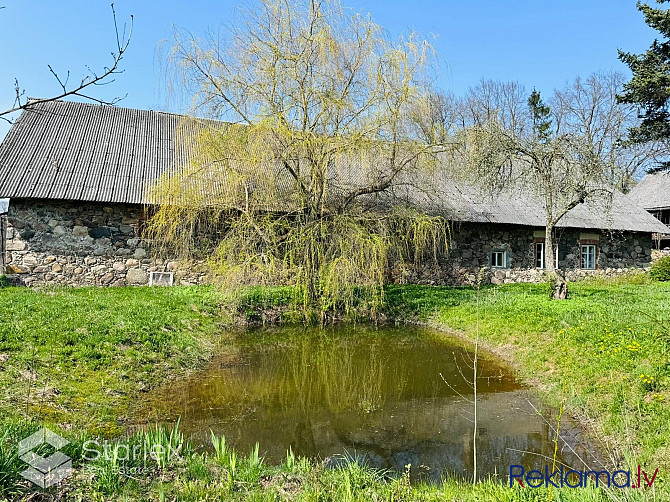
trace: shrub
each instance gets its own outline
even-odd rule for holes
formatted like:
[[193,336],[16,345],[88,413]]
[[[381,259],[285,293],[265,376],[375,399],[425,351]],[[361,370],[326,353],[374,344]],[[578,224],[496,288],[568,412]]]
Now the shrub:
[[9,281],[5,275],[0,275],[0,288],[7,287],[11,286]]
[[666,281],[670,280],[670,256],[666,256],[659,259],[653,263],[651,268],[650,275],[652,279],[660,281]]

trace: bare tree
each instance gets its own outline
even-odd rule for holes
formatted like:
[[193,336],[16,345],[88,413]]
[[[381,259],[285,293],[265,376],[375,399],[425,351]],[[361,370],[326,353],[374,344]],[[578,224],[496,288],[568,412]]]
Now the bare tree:
[[517,135],[523,135],[528,124],[527,92],[523,85],[515,81],[505,82],[483,79],[479,84],[470,88],[462,100],[461,109],[462,116],[460,122],[468,126],[484,124],[492,120],[497,121],[501,126]]
[[124,72],[120,68],[120,64],[129,46],[132,35],[133,21],[133,15],[130,16],[131,22],[127,33],[125,24],[120,34],[113,2],[111,6],[116,38],[116,50],[111,53],[112,60],[109,66],[105,66],[100,70],[96,71],[87,66],[88,74],[76,83],[70,83],[70,71],[64,76],[57,73],[52,66],[48,65],[49,72],[54,77],[61,89],[57,95],[47,98],[28,100],[25,89],[20,86],[18,78],[14,80],[14,88],[15,98],[12,106],[4,111],[0,110],[0,119],[12,124],[11,115],[25,109],[31,105],[60,99],[70,96],[77,96],[100,104],[111,105],[116,104],[126,96],[115,97],[110,100],[99,99],[88,92],[94,87],[113,83],[114,75]]
[[602,161],[609,172],[608,177],[612,184],[623,191],[629,190],[637,175],[656,166],[667,154],[667,145],[660,141],[651,141],[641,144],[635,144],[628,140],[629,130],[640,124],[637,109],[631,105],[619,103],[616,95],[621,93],[626,79],[621,73],[611,73],[595,73],[584,79],[578,78],[564,89],[555,91],[551,104],[557,130],[582,137],[592,150],[592,155]]
[[554,284],[554,298],[561,299],[567,297],[567,286],[563,277],[555,270],[553,236],[555,226],[574,207],[589,200],[608,198],[611,193],[608,181],[609,170],[601,158],[596,155],[588,137],[575,131],[564,131],[549,106],[545,105],[537,91],[533,91],[528,99],[529,118],[525,126],[518,128],[516,132],[505,127],[495,115],[484,123],[475,125],[467,130],[467,159],[473,175],[479,180],[486,180],[491,187],[499,187],[511,184],[540,198],[545,208],[545,265],[548,275]]

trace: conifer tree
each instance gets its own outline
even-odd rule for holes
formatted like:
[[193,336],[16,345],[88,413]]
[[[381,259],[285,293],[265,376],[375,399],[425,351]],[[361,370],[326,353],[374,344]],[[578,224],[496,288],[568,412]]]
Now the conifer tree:
[[[643,143],[656,140],[667,140],[670,136],[670,114],[668,108],[670,97],[670,10],[652,7],[647,4],[638,3],[638,8],[644,15],[646,24],[659,32],[661,39],[656,39],[644,54],[633,54],[619,50],[619,59],[629,66],[633,74],[632,79],[624,85],[624,92],[618,96],[620,102],[632,104],[640,106],[641,124],[631,129],[631,141],[637,143]],[[668,2],[668,0],[657,0],[658,4]]]

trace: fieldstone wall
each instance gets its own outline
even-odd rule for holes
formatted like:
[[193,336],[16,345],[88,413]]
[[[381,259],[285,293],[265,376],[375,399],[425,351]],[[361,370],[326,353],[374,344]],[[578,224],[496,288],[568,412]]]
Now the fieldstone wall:
[[[545,229],[498,224],[455,223],[452,229],[452,243],[448,254],[440,258],[437,263],[426,263],[416,267],[406,267],[394,270],[392,274],[394,282],[407,283],[456,285],[471,285],[477,283],[477,276],[482,272],[482,282],[498,284],[522,282],[544,282],[544,270],[535,268],[535,241],[543,237]],[[616,276],[635,270],[648,270],[651,263],[653,244],[651,234],[628,232],[618,232],[571,229],[559,229],[556,234],[559,253],[559,266],[570,282],[593,276]],[[595,270],[581,270],[580,244],[582,240],[598,241],[598,250]],[[489,254],[495,250],[506,250],[508,259],[507,268],[490,268]]]
[[150,271],[169,271],[174,273],[175,284],[197,284],[205,281],[205,273],[198,268],[199,264],[183,265],[175,261],[153,260],[150,255],[149,244],[139,236],[143,207],[135,205],[18,200],[12,199],[7,216],[5,273],[12,282],[32,286],[51,284],[116,286],[148,284]]
[[[199,284],[207,280],[202,263],[182,264],[176,261],[155,260],[151,256],[148,243],[139,236],[143,210],[141,206],[120,204],[79,203],[24,200],[11,200],[7,217],[6,240],[6,273],[12,282],[33,286],[50,284],[115,286],[147,284],[151,271],[169,271],[174,273],[176,284]],[[435,263],[428,261],[417,266],[401,266],[391,271],[391,281],[399,283],[458,285],[475,284],[483,268],[483,283],[540,282],[544,280],[544,270],[535,269],[535,241],[543,236],[543,229],[508,225],[455,223],[451,229],[452,239],[450,251]],[[650,234],[626,232],[586,231],[575,229],[559,229],[557,233],[559,252],[559,266],[571,281],[595,275],[612,276],[623,274],[633,269],[647,269],[651,263],[653,242]],[[580,270],[580,243],[583,239],[598,243],[597,270]],[[507,267],[494,269],[490,267],[490,252],[503,249],[507,254]]]

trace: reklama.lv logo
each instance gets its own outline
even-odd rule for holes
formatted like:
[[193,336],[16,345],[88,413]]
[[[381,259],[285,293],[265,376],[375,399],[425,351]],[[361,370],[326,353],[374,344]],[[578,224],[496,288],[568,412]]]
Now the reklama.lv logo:
[[[596,487],[603,486],[621,488],[647,488],[652,486],[659,469],[656,468],[650,480],[647,473],[638,464],[637,472],[632,475],[630,470],[618,470],[611,472],[607,470],[595,471],[564,470],[563,466],[550,472],[549,466],[545,465],[544,472],[540,470],[533,470],[526,472],[524,467],[519,465],[510,465],[510,487],[514,487],[516,482],[522,487],[536,488],[553,486],[557,488],[564,487],[574,488],[585,487],[590,483],[595,483]],[[636,483],[631,482],[636,479]]]

